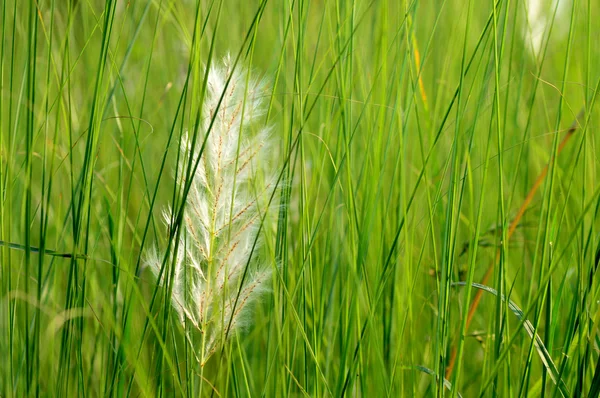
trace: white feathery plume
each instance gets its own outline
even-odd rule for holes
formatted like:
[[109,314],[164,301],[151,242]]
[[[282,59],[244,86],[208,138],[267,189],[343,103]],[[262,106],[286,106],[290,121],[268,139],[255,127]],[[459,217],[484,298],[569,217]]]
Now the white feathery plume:
[[557,6],[555,24],[559,25],[557,30],[562,37],[564,34],[564,20],[567,13],[567,2],[564,0],[528,0],[525,2],[526,8],[526,21],[527,23],[523,32],[523,39],[534,57],[538,56],[542,48],[545,34],[549,24],[552,20],[552,15]]
[[[192,148],[187,135],[182,138],[181,147],[183,158],[179,165],[180,187],[186,183],[184,178],[188,163],[195,165],[198,159],[196,152],[206,138],[206,144],[191,183],[185,206],[180,240],[176,252],[170,258],[173,267],[172,304],[181,322],[191,323],[202,335],[202,347],[196,350],[202,366],[227,335],[243,327],[250,303],[254,301],[265,291],[270,280],[270,267],[257,259],[257,250],[251,251],[255,243],[261,244],[261,237],[257,237],[273,188],[268,158],[267,141],[269,129],[256,122],[264,112],[264,86],[259,80],[247,79],[247,72],[239,67],[233,72],[230,58],[226,57],[221,66],[211,67],[208,74],[207,89],[203,107],[203,126],[198,136],[196,148]],[[161,273],[162,259],[153,248],[147,256],[147,263],[157,277]],[[167,225],[172,221],[169,210],[164,215]],[[170,272],[166,267],[160,282],[164,284],[164,276]],[[247,264],[253,265],[246,273]]]

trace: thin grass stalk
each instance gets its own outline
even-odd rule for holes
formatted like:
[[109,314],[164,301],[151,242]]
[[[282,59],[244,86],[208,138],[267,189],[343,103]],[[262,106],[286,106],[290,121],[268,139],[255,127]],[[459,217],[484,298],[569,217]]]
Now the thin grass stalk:
[[[507,232],[507,244],[518,226],[521,219],[525,213],[539,188],[544,180],[548,172],[549,164],[555,160],[552,158],[549,163],[542,170],[538,176],[512,221]],[[583,109],[572,124],[558,146],[557,155],[561,153],[564,148],[577,129],[579,125],[578,119],[583,115]],[[468,329],[475,314],[483,294],[483,290],[477,290],[467,314],[466,329]],[[501,253],[498,249],[495,259],[488,267],[481,281],[481,285],[487,285],[490,278],[493,273],[495,264],[499,261]],[[452,349],[449,362],[446,371],[446,379],[450,379],[455,365],[456,357],[456,345]]]

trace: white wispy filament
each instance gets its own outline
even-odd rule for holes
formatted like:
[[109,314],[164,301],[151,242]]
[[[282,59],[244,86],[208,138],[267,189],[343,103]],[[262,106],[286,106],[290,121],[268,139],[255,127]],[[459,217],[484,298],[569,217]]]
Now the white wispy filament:
[[[201,347],[195,348],[198,361],[203,365],[226,337],[242,327],[247,319],[249,305],[265,291],[270,280],[270,264],[259,258],[257,249],[264,237],[257,235],[272,189],[267,143],[269,129],[260,123],[264,114],[264,87],[260,81],[248,78],[247,72],[241,68],[232,71],[231,61],[227,56],[219,67],[210,67],[203,109],[203,125],[194,149],[187,135],[181,140],[182,160],[179,165],[178,176],[185,176],[188,164],[196,165],[198,150],[206,138],[206,144],[193,177],[185,205],[180,237],[175,253],[171,255],[169,263],[175,268],[166,267],[159,282],[163,284],[172,271],[172,304],[181,322],[190,324],[200,332]],[[155,251],[148,256],[148,264],[156,276],[160,275],[163,257]],[[171,228],[171,214],[168,210],[163,217]],[[179,178],[180,189],[186,182],[184,178]]]
[[556,15],[555,24],[558,25],[558,34],[562,37],[566,33],[564,27],[565,17],[568,17],[567,12],[567,2],[564,0],[528,0],[525,2],[526,8],[526,21],[527,23],[523,32],[523,39],[534,57],[537,57],[542,49],[545,37],[544,36],[552,19],[556,7]]

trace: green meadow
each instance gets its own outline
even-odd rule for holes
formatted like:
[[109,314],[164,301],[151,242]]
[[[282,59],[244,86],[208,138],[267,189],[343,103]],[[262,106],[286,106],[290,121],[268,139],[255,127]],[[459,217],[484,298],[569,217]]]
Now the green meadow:
[[[0,396],[255,397],[478,397],[596,397],[600,395],[600,153],[596,144],[600,119],[596,96],[600,85],[600,4],[590,0],[105,0],[1,0],[0,15]],[[240,139],[228,165],[235,164],[231,192],[242,184],[265,205],[242,228],[249,234],[236,261],[239,273],[209,305],[177,284],[181,280],[209,281],[220,274],[210,253],[197,264],[187,260],[201,252],[190,216],[204,198],[220,198],[221,190],[197,190],[191,180],[210,168],[220,121],[234,87],[241,97],[232,104],[232,134]],[[235,194],[224,208],[227,231],[207,245],[228,244],[237,254]],[[220,90],[207,72],[228,58],[230,67]],[[260,113],[246,112],[252,85],[259,81]],[[182,309],[177,298],[214,317],[213,324]],[[242,175],[244,153],[253,152],[250,183]],[[259,131],[266,132],[264,142],[243,147]],[[257,180],[270,188],[266,196],[255,189]],[[225,255],[221,266],[232,267],[235,255]]]

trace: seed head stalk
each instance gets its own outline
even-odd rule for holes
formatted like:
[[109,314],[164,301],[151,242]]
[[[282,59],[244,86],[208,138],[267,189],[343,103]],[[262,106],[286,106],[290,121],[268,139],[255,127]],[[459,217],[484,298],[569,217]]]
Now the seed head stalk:
[[[171,302],[182,324],[189,323],[200,333],[201,346],[193,351],[197,361],[203,367],[218,347],[224,343],[229,334],[226,328],[231,324],[229,332],[243,329],[249,314],[249,305],[260,297],[270,277],[270,269],[264,261],[251,255],[254,241],[262,242],[262,236],[257,236],[262,216],[266,210],[269,195],[272,191],[269,183],[270,171],[267,147],[269,127],[259,126],[257,121],[264,113],[261,91],[264,86],[261,81],[251,78],[250,73],[242,68],[235,69],[227,56],[220,65],[211,65],[207,73],[206,94],[202,109],[203,122],[200,133],[200,142],[205,142],[200,160],[186,134],[181,139],[182,158],[178,167],[183,170],[188,162],[199,165],[189,180],[190,189],[185,201],[184,216],[180,226],[169,226],[183,228],[176,255],[170,256],[174,272]],[[160,271],[160,256],[150,255],[147,262],[157,276]],[[181,172],[177,182],[181,187],[187,183],[185,173]],[[194,338],[186,331],[186,338],[193,346]],[[165,212],[165,221],[170,225],[171,213]],[[246,271],[247,263],[252,266]],[[259,165],[261,173],[256,172]]]

